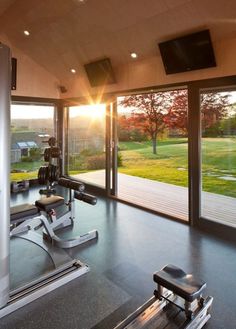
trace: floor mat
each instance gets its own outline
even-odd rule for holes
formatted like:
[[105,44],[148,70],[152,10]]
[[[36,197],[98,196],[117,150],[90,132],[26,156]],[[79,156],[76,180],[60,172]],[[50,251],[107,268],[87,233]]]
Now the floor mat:
[[85,275],[72,281],[64,286],[41,298],[21,309],[0,320],[1,322],[1,329],[38,329],[52,329],[59,327],[69,329],[89,329],[93,327],[122,305],[128,301],[130,297],[127,293],[104,276],[93,272],[90,272]]

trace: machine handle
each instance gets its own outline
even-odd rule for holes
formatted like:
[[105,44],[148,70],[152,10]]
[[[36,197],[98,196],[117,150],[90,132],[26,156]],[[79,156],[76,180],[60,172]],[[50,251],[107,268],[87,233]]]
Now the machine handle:
[[83,183],[73,180],[66,178],[59,178],[58,183],[58,184],[67,188],[68,188],[72,189],[76,191],[83,192],[85,189],[85,187]]
[[76,199],[92,205],[96,205],[97,201],[97,198],[95,196],[85,193],[83,193],[76,191],[74,193],[74,198]]

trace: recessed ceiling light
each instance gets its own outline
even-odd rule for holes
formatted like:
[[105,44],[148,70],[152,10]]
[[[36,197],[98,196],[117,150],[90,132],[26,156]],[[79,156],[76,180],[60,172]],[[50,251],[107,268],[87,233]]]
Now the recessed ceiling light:
[[30,34],[31,33],[27,30],[24,30],[24,35],[29,36]]
[[130,54],[131,58],[135,58],[134,59],[138,57],[137,53],[133,52]]
[[71,73],[75,74],[76,72],[76,70],[72,68],[70,71],[71,71]]

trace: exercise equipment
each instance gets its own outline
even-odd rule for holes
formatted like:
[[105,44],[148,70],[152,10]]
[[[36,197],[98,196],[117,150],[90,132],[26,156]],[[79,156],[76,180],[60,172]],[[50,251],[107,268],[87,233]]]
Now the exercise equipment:
[[[52,196],[35,201],[35,205],[25,204],[11,208],[11,224],[15,225],[11,232],[11,236],[18,235],[30,231],[28,230],[34,231],[38,229],[42,226],[43,228],[43,238],[51,243],[51,244],[60,248],[71,248],[97,238],[98,234],[97,230],[92,230],[84,234],[67,240],[59,238],[55,231],[73,225],[75,217],[74,210],[74,205],[75,199],[85,202],[94,206],[98,200],[92,195],[82,192],[85,188],[83,184],[74,180],[62,178],[58,181],[59,185],[69,188],[69,199],[66,203],[64,198],[60,196]],[[57,211],[61,206],[66,206],[67,210],[59,217],[57,215]],[[23,238],[32,241],[31,234]]]
[[[0,43],[0,109],[0,176],[0,216],[1,220],[0,241],[0,318],[12,312],[46,294],[89,271],[88,266],[76,259],[71,258],[63,249],[55,247],[43,240],[39,234],[29,231],[26,235],[30,233],[35,236],[38,245],[46,251],[51,258],[54,264],[54,270],[43,275],[22,287],[18,288],[13,291],[10,290],[10,271],[9,267],[10,249],[9,229],[10,215],[10,186],[9,182],[10,170],[10,111],[11,59],[10,49],[6,46]],[[38,210],[36,209],[27,210],[21,212],[22,217],[34,216]],[[31,210],[31,215],[28,214]]]
[[0,216],[1,220],[0,239],[0,308],[5,306],[9,299],[10,284],[9,273],[9,255],[10,254],[9,237],[10,204],[10,183],[9,185],[10,170],[10,106],[11,66],[11,53],[9,48],[0,42],[0,119],[0,206]]
[[154,292],[154,296],[114,328],[115,329],[138,329],[142,328],[155,329],[170,328],[193,329],[201,329],[211,317],[210,311],[213,300],[210,296],[203,298],[202,294],[206,287],[206,283],[195,278],[194,275],[185,273],[183,270],[176,266],[169,264],[164,267],[153,275],[153,281],[157,284],[157,288]]
[[29,180],[24,180],[22,181],[17,181],[19,182],[13,181],[11,183],[11,192],[14,193],[22,192],[30,190],[29,189]]
[[[37,245],[45,251],[51,259],[54,265],[53,271],[14,291],[10,295],[10,299],[6,306],[0,310],[0,318],[12,312],[22,306],[51,291],[75,278],[88,272],[89,270],[88,266],[76,259],[73,259],[62,249],[74,247],[93,239],[97,238],[98,234],[97,229],[71,239],[62,239],[57,235],[56,231],[64,228],[74,223],[74,200],[73,196],[75,192],[81,196],[77,199],[95,206],[97,199],[93,196],[83,192],[85,188],[82,183],[64,178],[60,178],[59,185],[69,188],[70,199],[66,203],[64,198],[60,196],[48,196],[36,201],[35,205],[25,204],[17,206],[11,208],[10,216],[11,222],[10,238],[17,237],[30,241]],[[68,210],[59,217],[56,214],[56,210],[66,206]],[[42,232],[38,229],[43,228]]]
[[58,180],[59,176],[59,165],[58,161],[59,161],[61,155],[61,151],[59,147],[56,146],[57,142],[56,138],[54,137],[50,137],[48,141],[44,141],[44,143],[48,143],[49,147],[45,148],[44,153],[44,161],[49,163],[48,164],[40,167],[38,171],[38,183],[41,185],[46,185],[46,188],[42,189],[39,190],[39,193],[48,195],[55,194],[56,190],[54,189],[54,185],[57,180]]
[[[47,185],[48,181],[50,183],[52,183],[58,180],[59,175],[58,168],[57,166],[53,165],[49,164],[51,165],[46,166],[42,166],[39,168],[38,175],[38,183],[41,185]],[[44,194],[43,192],[42,194]]]

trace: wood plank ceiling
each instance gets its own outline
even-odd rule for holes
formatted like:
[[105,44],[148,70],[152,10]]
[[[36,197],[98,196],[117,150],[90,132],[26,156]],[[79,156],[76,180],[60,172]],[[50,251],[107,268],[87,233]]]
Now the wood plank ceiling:
[[[206,28],[210,29],[213,41],[225,38],[231,38],[236,37],[236,0],[230,0],[108,0],[67,0],[14,0],[0,0],[0,34],[4,33],[12,43],[62,81],[68,80],[71,74],[69,70],[72,66],[84,75],[83,65],[91,61],[105,57],[110,57],[114,68],[131,62],[130,52],[134,51],[138,53],[140,59],[159,56],[157,43],[166,39],[193,32]],[[29,30],[31,34],[28,38],[23,35],[23,30]]]

